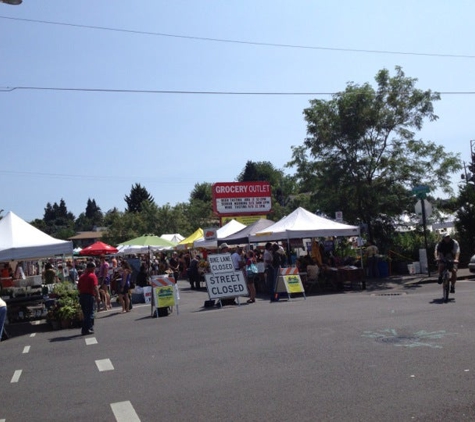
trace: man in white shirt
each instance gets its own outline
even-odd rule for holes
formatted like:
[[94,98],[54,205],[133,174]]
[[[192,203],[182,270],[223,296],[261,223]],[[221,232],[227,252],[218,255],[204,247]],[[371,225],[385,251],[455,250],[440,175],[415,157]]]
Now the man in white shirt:
[[242,248],[238,246],[235,251],[231,256],[231,257],[235,271],[241,271],[244,266],[245,266],[245,262],[243,259],[242,252]]

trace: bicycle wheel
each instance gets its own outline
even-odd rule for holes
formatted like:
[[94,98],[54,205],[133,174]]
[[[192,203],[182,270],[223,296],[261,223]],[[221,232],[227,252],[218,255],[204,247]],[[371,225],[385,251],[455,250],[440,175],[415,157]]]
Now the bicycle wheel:
[[449,299],[450,285],[450,279],[447,272],[444,273],[443,288],[443,298],[445,303],[447,303]]

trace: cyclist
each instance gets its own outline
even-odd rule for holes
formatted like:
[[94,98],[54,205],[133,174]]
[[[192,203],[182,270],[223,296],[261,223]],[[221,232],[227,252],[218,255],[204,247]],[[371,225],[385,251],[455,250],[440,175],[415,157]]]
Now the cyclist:
[[438,283],[441,284],[443,280],[442,279],[442,274],[444,270],[445,264],[445,260],[454,260],[454,265],[452,270],[451,279],[451,288],[450,293],[455,293],[455,286],[457,269],[457,265],[460,253],[460,247],[458,242],[454,239],[452,239],[450,233],[445,233],[441,241],[437,244],[436,249],[436,258],[438,261]]

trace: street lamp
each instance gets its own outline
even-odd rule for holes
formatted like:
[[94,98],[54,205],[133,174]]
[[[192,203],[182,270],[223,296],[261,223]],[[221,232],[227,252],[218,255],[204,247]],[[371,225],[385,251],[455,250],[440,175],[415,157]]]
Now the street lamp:
[[11,5],[20,5],[22,2],[22,0],[0,0],[0,3],[3,3]]

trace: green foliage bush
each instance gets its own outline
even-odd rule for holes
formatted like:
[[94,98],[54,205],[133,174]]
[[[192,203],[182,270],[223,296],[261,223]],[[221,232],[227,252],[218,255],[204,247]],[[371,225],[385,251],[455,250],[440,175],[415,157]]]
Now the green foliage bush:
[[47,318],[50,320],[55,320],[59,321],[64,320],[72,320],[78,317],[81,311],[78,292],[75,286],[68,282],[54,284],[53,293],[57,297],[56,304],[49,310]]

